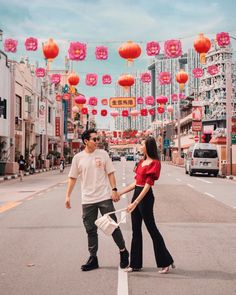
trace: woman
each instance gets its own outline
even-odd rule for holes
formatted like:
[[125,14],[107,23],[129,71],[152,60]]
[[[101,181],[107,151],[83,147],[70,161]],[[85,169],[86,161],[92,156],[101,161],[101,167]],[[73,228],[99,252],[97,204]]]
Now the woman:
[[18,161],[19,167],[20,181],[23,181],[23,177],[25,169],[26,162],[25,161],[22,154],[21,156],[20,154],[20,157]]
[[155,180],[159,178],[161,167],[158,151],[155,139],[149,136],[145,141],[142,141],[140,152],[144,154],[144,159],[139,162],[135,171],[136,175],[135,177],[136,181],[122,190],[119,194],[120,196],[134,189],[134,194],[132,199],[132,203],[128,206],[127,211],[131,213],[132,227],[133,234],[132,237],[131,249],[130,266],[126,271],[140,271],[143,265],[142,240],[142,232],[141,228],[143,220],[152,239],[157,267],[161,267],[163,269],[158,273],[164,274],[169,272],[170,266],[175,267],[173,259],[166,247],[162,236],[156,226],[153,213],[154,197],[151,186],[153,186]]

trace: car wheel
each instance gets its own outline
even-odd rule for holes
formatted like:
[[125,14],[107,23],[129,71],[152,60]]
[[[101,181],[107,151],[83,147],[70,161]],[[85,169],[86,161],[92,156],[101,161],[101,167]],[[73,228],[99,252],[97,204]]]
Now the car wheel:
[[191,176],[193,176],[193,173],[191,169],[189,172],[190,177]]

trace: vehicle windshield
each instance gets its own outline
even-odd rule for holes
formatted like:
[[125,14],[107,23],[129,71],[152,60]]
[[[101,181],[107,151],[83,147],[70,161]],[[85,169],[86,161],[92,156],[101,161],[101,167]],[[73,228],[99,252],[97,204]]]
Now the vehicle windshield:
[[217,150],[201,149],[195,149],[194,152],[194,157],[197,158],[216,158],[218,157],[217,152]]

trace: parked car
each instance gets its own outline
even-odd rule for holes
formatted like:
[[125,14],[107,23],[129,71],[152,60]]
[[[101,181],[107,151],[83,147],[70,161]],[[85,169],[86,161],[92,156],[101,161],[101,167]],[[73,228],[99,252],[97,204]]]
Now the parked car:
[[134,161],[134,155],[133,154],[130,154],[126,155],[126,161]]
[[118,155],[112,155],[111,157],[112,161],[121,161],[121,156],[117,154]]
[[185,172],[191,176],[193,176],[193,174],[198,172],[203,173],[208,173],[208,175],[214,174],[212,175],[217,176],[219,171],[219,161],[217,149],[216,145],[207,143],[197,143],[190,146],[186,155],[185,160]]

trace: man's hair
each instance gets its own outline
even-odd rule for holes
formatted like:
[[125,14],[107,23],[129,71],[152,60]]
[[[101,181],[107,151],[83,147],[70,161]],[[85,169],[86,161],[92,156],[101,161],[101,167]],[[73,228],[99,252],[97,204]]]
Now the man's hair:
[[90,138],[90,134],[92,133],[96,133],[97,135],[97,131],[94,129],[89,129],[83,132],[81,137],[84,144],[85,144],[85,140],[89,140]]

